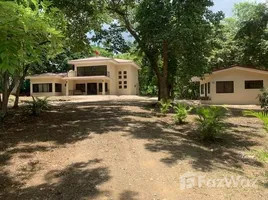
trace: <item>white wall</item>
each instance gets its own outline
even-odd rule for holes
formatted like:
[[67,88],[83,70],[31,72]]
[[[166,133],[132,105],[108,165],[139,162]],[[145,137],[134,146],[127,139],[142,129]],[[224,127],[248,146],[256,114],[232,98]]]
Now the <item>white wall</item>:
[[[260,93],[260,89],[245,89],[245,81],[248,80],[263,80],[264,82],[264,87],[268,87],[268,74],[248,71],[233,68],[233,69],[226,70],[221,72],[220,71],[214,74],[208,76],[205,80],[201,81],[200,85],[201,84],[202,84],[210,82],[211,86],[211,95],[210,93],[211,100],[209,101],[203,101],[204,103],[217,104],[257,104],[259,103],[258,98],[257,98]],[[234,81],[234,93],[216,93],[216,82],[219,81]],[[205,95],[200,95],[203,96]]]

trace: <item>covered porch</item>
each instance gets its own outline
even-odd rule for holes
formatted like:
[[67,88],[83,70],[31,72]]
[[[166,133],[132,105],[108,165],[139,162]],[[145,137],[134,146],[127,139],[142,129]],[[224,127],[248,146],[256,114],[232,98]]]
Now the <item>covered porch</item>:
[[97,77],[98,76],[94,77],[68,77],[64,78],[65,80],[65,94],[66,96],[79,95],[109,95],[110,93],[110,78],[108,77],[103,76]]

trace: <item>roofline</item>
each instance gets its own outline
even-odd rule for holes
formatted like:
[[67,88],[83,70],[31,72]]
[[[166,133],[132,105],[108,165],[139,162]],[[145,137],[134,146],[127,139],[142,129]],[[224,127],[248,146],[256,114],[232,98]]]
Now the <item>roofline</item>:
[[[268,70],[264,69],[259,69],[251,67],[248,67],[235,65],[228,68],[220,69],[218,69],[214,70],[211,74],[213,74],[219,73],[223,71],[227,71],[233,69],[238,69],[240,70],[253,72],[262,73],[268,74]],[[206,74],[206,75],[210,75],[210,74]]]
[[119,62],[112,58],[107,58],[109,59],[104,59],[88,60],[82,60],[76,59],[78,60],[72,60],[68,61],[68,64],[72,64],[73,65],[87,63],[94,62],[92,63],[97,62],[95,63],[102,62],[112,62],[112,63],[121,65],[125,64],[129,64],[137,68],[137,69],[141,69],[142,68],[135,63],[135,62],[130,60],[126,62]]
[[54,76],[29,76],[25,77],[26,81],[28,79],[34,79],[45,78],[49,79],[47,78],[64,78],[64,76],[56,75]]

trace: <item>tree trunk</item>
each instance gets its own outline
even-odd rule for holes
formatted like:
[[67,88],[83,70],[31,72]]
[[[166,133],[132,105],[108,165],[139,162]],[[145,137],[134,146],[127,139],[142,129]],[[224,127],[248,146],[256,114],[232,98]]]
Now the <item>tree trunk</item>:
[[24,69],[22,75],[19,79],[19,81],[16,89],[15,96],[15,101],[13,107],[14,108],[18,108],[19,101],[20,91],[22,85],[24,81],[28,71],[29,67],[29,65],[27,65]]
[[163,99],[167,99],[171,96],[169,95],[168,78],[168,43],[167,41],[163,41],[163,71],[162,76],[160,76],[159,75],[158,80],[160,83],[159,94],[160,100]]
[[3,89],[2,100],[1,111],[4,116],[5,116],[8,110],[8,105],[9,93],[10,95],[9,90],[9,74],[7,71],[3,73]]
[[15,100],[14,103],[13,108],[18,108],[19,100],[20,93],[20,89],[24,80],[24,78],[20,78],[18,82],[18,84],[16,88],[15,96]]

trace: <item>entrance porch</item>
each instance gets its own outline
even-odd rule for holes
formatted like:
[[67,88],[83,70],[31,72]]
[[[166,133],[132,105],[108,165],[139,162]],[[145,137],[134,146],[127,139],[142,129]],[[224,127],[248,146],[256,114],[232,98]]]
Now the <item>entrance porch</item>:
[[79,77],[80,78],[77,77],[73,78],[68,78],[66,79],[65,88],[65,94],[66,96],[77,95],[109,95],[110,93],[110,78],[106,77],[100,79],[84,77],[83,78]]

